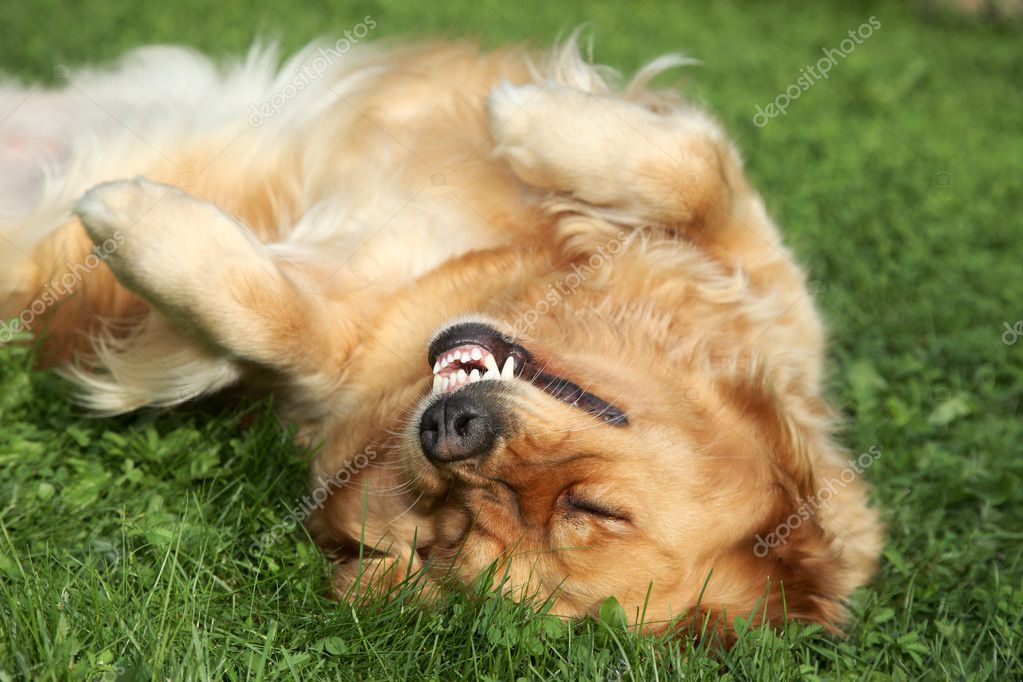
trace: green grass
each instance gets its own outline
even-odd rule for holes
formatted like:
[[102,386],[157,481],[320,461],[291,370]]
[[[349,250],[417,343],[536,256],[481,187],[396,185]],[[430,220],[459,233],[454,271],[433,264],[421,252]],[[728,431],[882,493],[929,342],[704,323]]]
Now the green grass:
[[[627,70],[662,52],[681,49],[705,62],[685,73],[686,88],[720,115],[748,158],[749,172],[810,274],[832,335],[830,397],[849,417],[843,440],[855,452],[878,446],[883,454],[867,473],[889,529],[888,545],[875,583],[855,594],[849,638],[836,640],[808,627],[744,631],[732,652],[718,656],[626,632],[611,609],[602,620],[566,626],[492,595],[456,596],[430,612],[401,601],[378,609],[356,609],[324,599],[328,566],[299,528],[261,554],[250,552],[250,541],[273,526],[304,494],[306,458],[263,405],[230,408],[210,402],[172,413],[149,412],[112,420],[92,420],[68,404],[68,386],[51,373],[35,371],[25,348],[0,348],[0,679],[286,678],[405,679],[786,679],[1019,679],[1023,674],[1023,438],[1023,341],[1003,343],[1004,324],[1023,319],[1023,206],[1019,169],[1023,150],[1020,33],[1009,26],[960,21],[897,4],[703,4],[594,2],[571,10],[553,2],[342,3],[177,2],[23,0],[4,5],[0,37],[0,68],[24,78],[52,80],[55,66],[102,61],[143,42],[185,42],[219,55],[243,51],[254,35],[275,36],[291,49],[334,27],[341,31],[371,14],[378,35],[478,35],[488,44],[527,39],[546,45],[559,32],[590,21],[598,59]],[[758,129],[751,118],[815,60],[874,14],[882,27],[778,117]]]

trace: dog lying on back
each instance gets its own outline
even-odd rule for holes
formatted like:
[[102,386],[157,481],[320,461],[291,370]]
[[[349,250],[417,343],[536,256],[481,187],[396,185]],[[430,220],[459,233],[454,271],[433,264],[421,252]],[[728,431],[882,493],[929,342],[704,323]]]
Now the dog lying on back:
[[[883,534],[848,454],[831,438],[836,419],[822,396],[822,330],[804,281],[721,127],[705,112],[647,84],[654,75],[685,60],[670,56],[655,61],[622,87],[613,71],[584,62],[571,41],[543,55],[512,48],[484,55],[468,44],[357,48],[310,75],[302,66],[326,53],[311,47],[277,70],[273,54],[257,49],[242,63],[221,70],[186,49],[152,48],[133,52],[114,70],[71,74],[63,88],[30,94],[4,127],[0,190],[0,312],[16,327],[45,332],[42,356],[77,381],[87,406],[105,414],[180,403],[239,383],[269,389],[281,396],[284,417],[302,423],[302,438],[321,446],[310,477],[317,502],[308,528],[332,561],[337,595],[386,590],[415,571],[428,583],[452,574],[467,582],[492,565],[510,596],[551,598],[553,613],[570,618],[592,613],[611,595],[655,630],[678,618],[720,628],[756,609],[774,624],[791,618],[840,628],[846,598],[874,572]],[[0,100],[16,101],[28,91],[5,85]]]

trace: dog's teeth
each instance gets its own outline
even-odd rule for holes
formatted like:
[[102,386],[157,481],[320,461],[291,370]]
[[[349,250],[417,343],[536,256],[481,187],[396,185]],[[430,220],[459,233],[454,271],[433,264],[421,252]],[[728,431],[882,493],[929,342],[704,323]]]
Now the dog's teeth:
[[471,360],[478,361],[482,359],[482,351],[478,347],[474,347],[471,352]]
[[445,357],[440,359],[439,364],[440,362],[440,368],[442,369],[446,367],[449,363],[447,357]]
[[480,373],[478,369],[473,369],[469,375],[469,383],[474,383],[480,381],[481,377]]
[[461,354],[461,358],[460,358],[462,363],[468,363],[470,360],[470,353],[467,351],[463,351]]
[[495,374],[499,374],[500,370],[493,355],[488,354],[484,360],[484,366],[488,374],[493,371]]
[[499,372],[494,369],[488,369],[484,375],[482,376],[482,380],[500,380],[501,377]]
[[441,391],[444,379],[441,375],[435,375],[433,379],[432,392],[436,393]]
[[440,371],[441,367],[440,360],[436,361],[434,366],[433,369],[433,374],[435,375]]
[[504,380],[509,380],[514,378],[515,364],[513,357],[509,356],[505,363],[504,367],[501,372],[501,378]]
[[466,383],[468,376],[464,369],[459,369],[457,373],[456,378],[457,384],[462,384]]

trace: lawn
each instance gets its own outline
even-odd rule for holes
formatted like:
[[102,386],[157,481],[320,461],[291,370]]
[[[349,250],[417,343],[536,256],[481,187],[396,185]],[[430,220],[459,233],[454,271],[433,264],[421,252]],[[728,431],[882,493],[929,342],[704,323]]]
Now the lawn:
[[[831,335],[829,395],[848,418],[841,438],[854,453],[877,448],[882,454],[866,473],[888,528],[888,541],[877,580],[854,596],[849,634],[843,640],[797,624],[780,631],[745,628],[731,652],[713,655],[684,642],[635,636],[609,607],[600,619],[567,626],[490,594],[456,596],[428,612],[402,600],[384,607],[356,609],[324,598],[328,567],[300,527],[259,554],[249,547],[303,497],[308,453],[298,449],[265,404],[202,403],[173,413],[152,411],[115,419],[92,419],[69,401],[69,387],[57,375],[33,369],[30,347],[0,347],[0,679],[494,679],[1023,679],[1023,269],[1023,38],[1018,25],[958,19],[904,2],[835,4],[594,2],[569,8],[550,1],[307,2],[85,0],[16,0],[0,9],[0,69],[21,78],[53,81],[61,67],[100,62],[146,42],[182,42],[222,56],[241,53],[255,36],[277,37],[289,51],[334,28],[339,33],[371,15],[374,36],[478,36],[487,45],[526,40],[545,46],[563,31],[589,21],[598,60],[628,71],[663,52],[681,50],[703,61],[674,78],[719,115],[744,152],[752,178],[805,266]],[[872,32],[772,117],[754,118],[820,59],[874,16]]]

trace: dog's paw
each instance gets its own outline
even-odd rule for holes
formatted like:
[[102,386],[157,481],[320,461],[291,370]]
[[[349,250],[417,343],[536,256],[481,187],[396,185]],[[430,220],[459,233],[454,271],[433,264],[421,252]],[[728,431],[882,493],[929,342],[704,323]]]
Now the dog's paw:
[[608,183],[621,179],[641,146],[637,141],[637,127],[649,126],[653,114],[633,103],[616,97],[592,94],[579,89],[549,84],[541,85],[531,84],[514,86],[503,81],[491,91],[487,101],[488,121],[497,156],[507,162],[518,177],[532,186],[573,194],[587,201],[601,203],[612,198],[614,191]]
[[537,171],[543,159],[537,154],[536,145],[530,142],[531,132],[536,124],[543,101],[537,102],[527,109],[528,105],[542,93],[545,86],[541,86],[533,84],[513,85],[507,81],[503,81],[493,89],[488,97],[486,107],[490,131],[495,144],[495,154],[510,164],[519,177],[532,184],[541,184]]
[[96,186],[78,200],[73,209],[108,264],[123,284],[143,295],[156,297],[171,296],[199,286],[206,281],[227,256],[242,251],[230,243],[223,249],[220,243],[240,239],[232,233],[240,232],[232,221],[212,205],[176,187],[139,178],[110,182]]
[[[530,83],[519,85],[514,85],[507,81],[502,81],[492,89],[487,99],[486,107],[491,131],[497,135],[507,125],[514,122],[517,115],[533,100],[547,88],[554,88],[550,85],[539,85]],[[521,122],[524,118],[517,118]]]
[[122,180],[105,183],[92,188],[75,203],[73,211],[80,219],[90,237],[98,244],[115,237],[123,237],[141,223],[144,217],[172,193],[184,193],[174,187],[153,182],[140,177],[130,180]]
[[165,255],[176,248],[166,242],[174,241],[173,222],[166,217],[175,213],[174,205],[194,200],[181,190],[141,178],[104,183],[91,189],[75,203],[73,210],[104,259],[123,284],[145,295],[166,276]]

